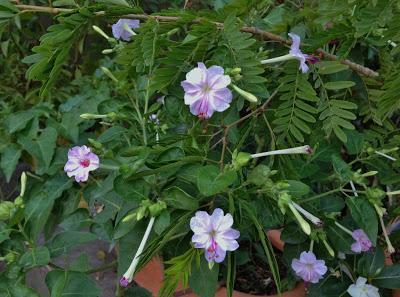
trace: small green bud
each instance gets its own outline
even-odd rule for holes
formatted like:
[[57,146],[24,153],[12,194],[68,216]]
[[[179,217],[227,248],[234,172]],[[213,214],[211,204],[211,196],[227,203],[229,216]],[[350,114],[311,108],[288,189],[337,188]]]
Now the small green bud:
[[110,54],[114,52],[114,50],[112,49],[106,49],[102,51],[102,54]]
[[8,263],[10,263],[15,262],[16,258],[16,255],[14,253],[10,252],[6,254],[4,258],[4,260]]
[[233,84],[231,84],[233,88],[236,92],[247,100],[252,103],[257,103],[258,101],[257,97],[256,97],[252,94],[246,91],[245,91]]
[[180,31],[180,28],[175,28],[171,30],[166,33],[167,36],[170,37],[174,35]]
[[250,154],[245,152],[241,152],[237,153],[237,150],[232,156],[232,164],[235,170],[239,171],[242,167],[246,166],[251,159],[251,155]]
[[105,67],[101,67],[101,69],[103,72],[105,74],[116,83],[119,83],[118,79],[115,77],[109,69]]
[[375,151],[376,150],[371,147],[368,147],[366,151],[367,151],[367,153],[371,155],[372,153],[373,155]]
[[86,120],[99,119],[107,118],[107,115],[103,115],[87,113],[83,113],[85,114],[81,114],[80,117],[81,118]]
[[24,202],[22,197],[20,196],[18,196],[14,201],[14,205],[18,207],[23,208],[24,206]]
[[99,34],[107,40],[111,39],[110,38],[102,29],[97,26],[92,26],[93,30]]
[[163,210],[167,208],[167,206],[165,202],[163,201],[157,201],[157,203],[153,204],[150,206],[149,207],[149,211],[151,216],[154,217],[158,216]]
[[20,197],[23,197],[25,193],[27,180],[27,176],[25,172],[22,172],[20,180],[21,184]]
[[102,143],[99,142],[91,138],[88,138],[88,140],[91,146],[94,147],[94,148],[99,150],[102,149],[103,146]]
[[367,172],[362,174],[363,177],[368,177],[373,176],[379,173],[377,172],[379,171],[369,171]]
[[239,67],[235,67],[237,68],[233,68],[230,72],[231,75],[236,75],[241,73],[241,68]]
[[386,196],[386,192],[378,188],[367,188],[366,193],[366,195],[369,201],[374,204],[378,203],[379,204],[381,200],[382,199]]

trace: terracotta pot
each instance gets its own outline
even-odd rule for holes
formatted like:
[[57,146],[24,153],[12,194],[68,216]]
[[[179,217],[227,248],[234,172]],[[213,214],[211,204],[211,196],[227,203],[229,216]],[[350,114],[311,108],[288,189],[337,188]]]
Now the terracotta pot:
[[[154,296],[158,296],[158,292],[161,287],[163,279],[163,271],[164,271],[162,262],[159,257],[155,257],[136,275],[135,280],[139,285],[145,288],[151,292]],[[279,250],[283,250],[284,242],[280,240],[280,230],[271,230],[266,233],[274,246]],[[303,283],[299,283],[292,291],[284,292],[279,296],[284,297],[302,297],[306,296],[305,288]],[[189,289],[183,289],[182,286],[178,286],[177,290],[173,296],[180,297],[198,297],[198,295],[194,293]],[[240,292],[235,290],[233,293],[233,297],[253,297],[254,295],[249,294]],[[226,287],[222,287],[216,291],[216,297],[226,297]],[[278,297],[278,295],[264,295],[264,297]]]

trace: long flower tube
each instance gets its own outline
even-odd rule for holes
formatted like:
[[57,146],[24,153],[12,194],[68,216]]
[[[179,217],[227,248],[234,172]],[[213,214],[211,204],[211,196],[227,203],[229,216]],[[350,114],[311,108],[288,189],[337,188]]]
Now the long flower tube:
[[292,201],[291,200],[292,205],[302,214],[315,225],[317,226],[321,226],[323,224],[322,220],[310,213],[306,210],[301,207],[301,206],[296,203]]
[[308,145],[304,145],[306,146],[302,146],[293,148],[277,150],[264,152],[260,153],[252,154],[249,156],[252,158],[257,158],[274,155],[278,155],[295,154],[312,154],[313,152],[312,148]]
[[387,251],[388,249],[389,254],[393,254],[395,251],[395,250],[388,236],[386,229],[386,227],[383,221],[383,216],[384,212],[381,207],[380,207],[375,204],[374,203],[374,207],[378,215],[382,230],[387,246]]
[[155,217],[151,217],[147,227],[144,235],[136,253],[128,269],[120,280],[120,285],[126,287],[124,286],[128,286],[131,281],[132,283],[134,273],[135,273],[137,265],[140,259],[140,255],[141,255],[148,239],[153,226],[154,225]]
[[311,233],[311,228],[307,221],[305,221],[293,204],[292,202],[289,202],[288,205],[289,208],[292,212],[299,224],[301,228],[305,234],[310,235]]

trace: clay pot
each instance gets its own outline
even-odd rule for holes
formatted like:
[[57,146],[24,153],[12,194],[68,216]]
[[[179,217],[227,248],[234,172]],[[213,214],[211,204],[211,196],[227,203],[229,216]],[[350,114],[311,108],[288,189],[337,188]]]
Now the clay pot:
[[[162,262],[159,257],[155,257],[136,275],[135,280],[140,286],[145,288],[153,294],[153,296],[158,296],[158,292],[161,286],[163,279],[163,266]],[[274,246],[279,250],[283,250],[284,242],[280,240],[280,230],[271,230],[266,233]],[[284,297],[305,297],[306,295],[305,288],[303,283],[299,283],[292,291],[284,292],[279,296]],[[199,297],[189,289],[183,289],[180,285],[174,295],[176,297]],[[217,290],[215,297],[226,297],[227,295],[225,287],[222,287]],[[233,293],[233,297],[253,297],[254,295],[249,294],[240,292],[235,290]],[[278,297],[278,295],[264,295],[264,297]]]

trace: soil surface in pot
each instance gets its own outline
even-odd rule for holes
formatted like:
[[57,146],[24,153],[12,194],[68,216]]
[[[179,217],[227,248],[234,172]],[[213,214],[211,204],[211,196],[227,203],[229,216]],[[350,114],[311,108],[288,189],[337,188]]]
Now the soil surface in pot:
[[[234,289],[241,292],[248,293],[254,295],[270,295],[277,294],[277,290],[273,278],[273,276],[265,259],[259,256],[259,252],[262,251],[257,252],[254,248],[247,247],[251,252],[250,256],[250,260],[244,265],[237,266],[235,286]],[[275,255],[278,263],[279,271],[282,280],[285,278],[287,273],[287,269],[282,260],[282,253],[275,251]]]

